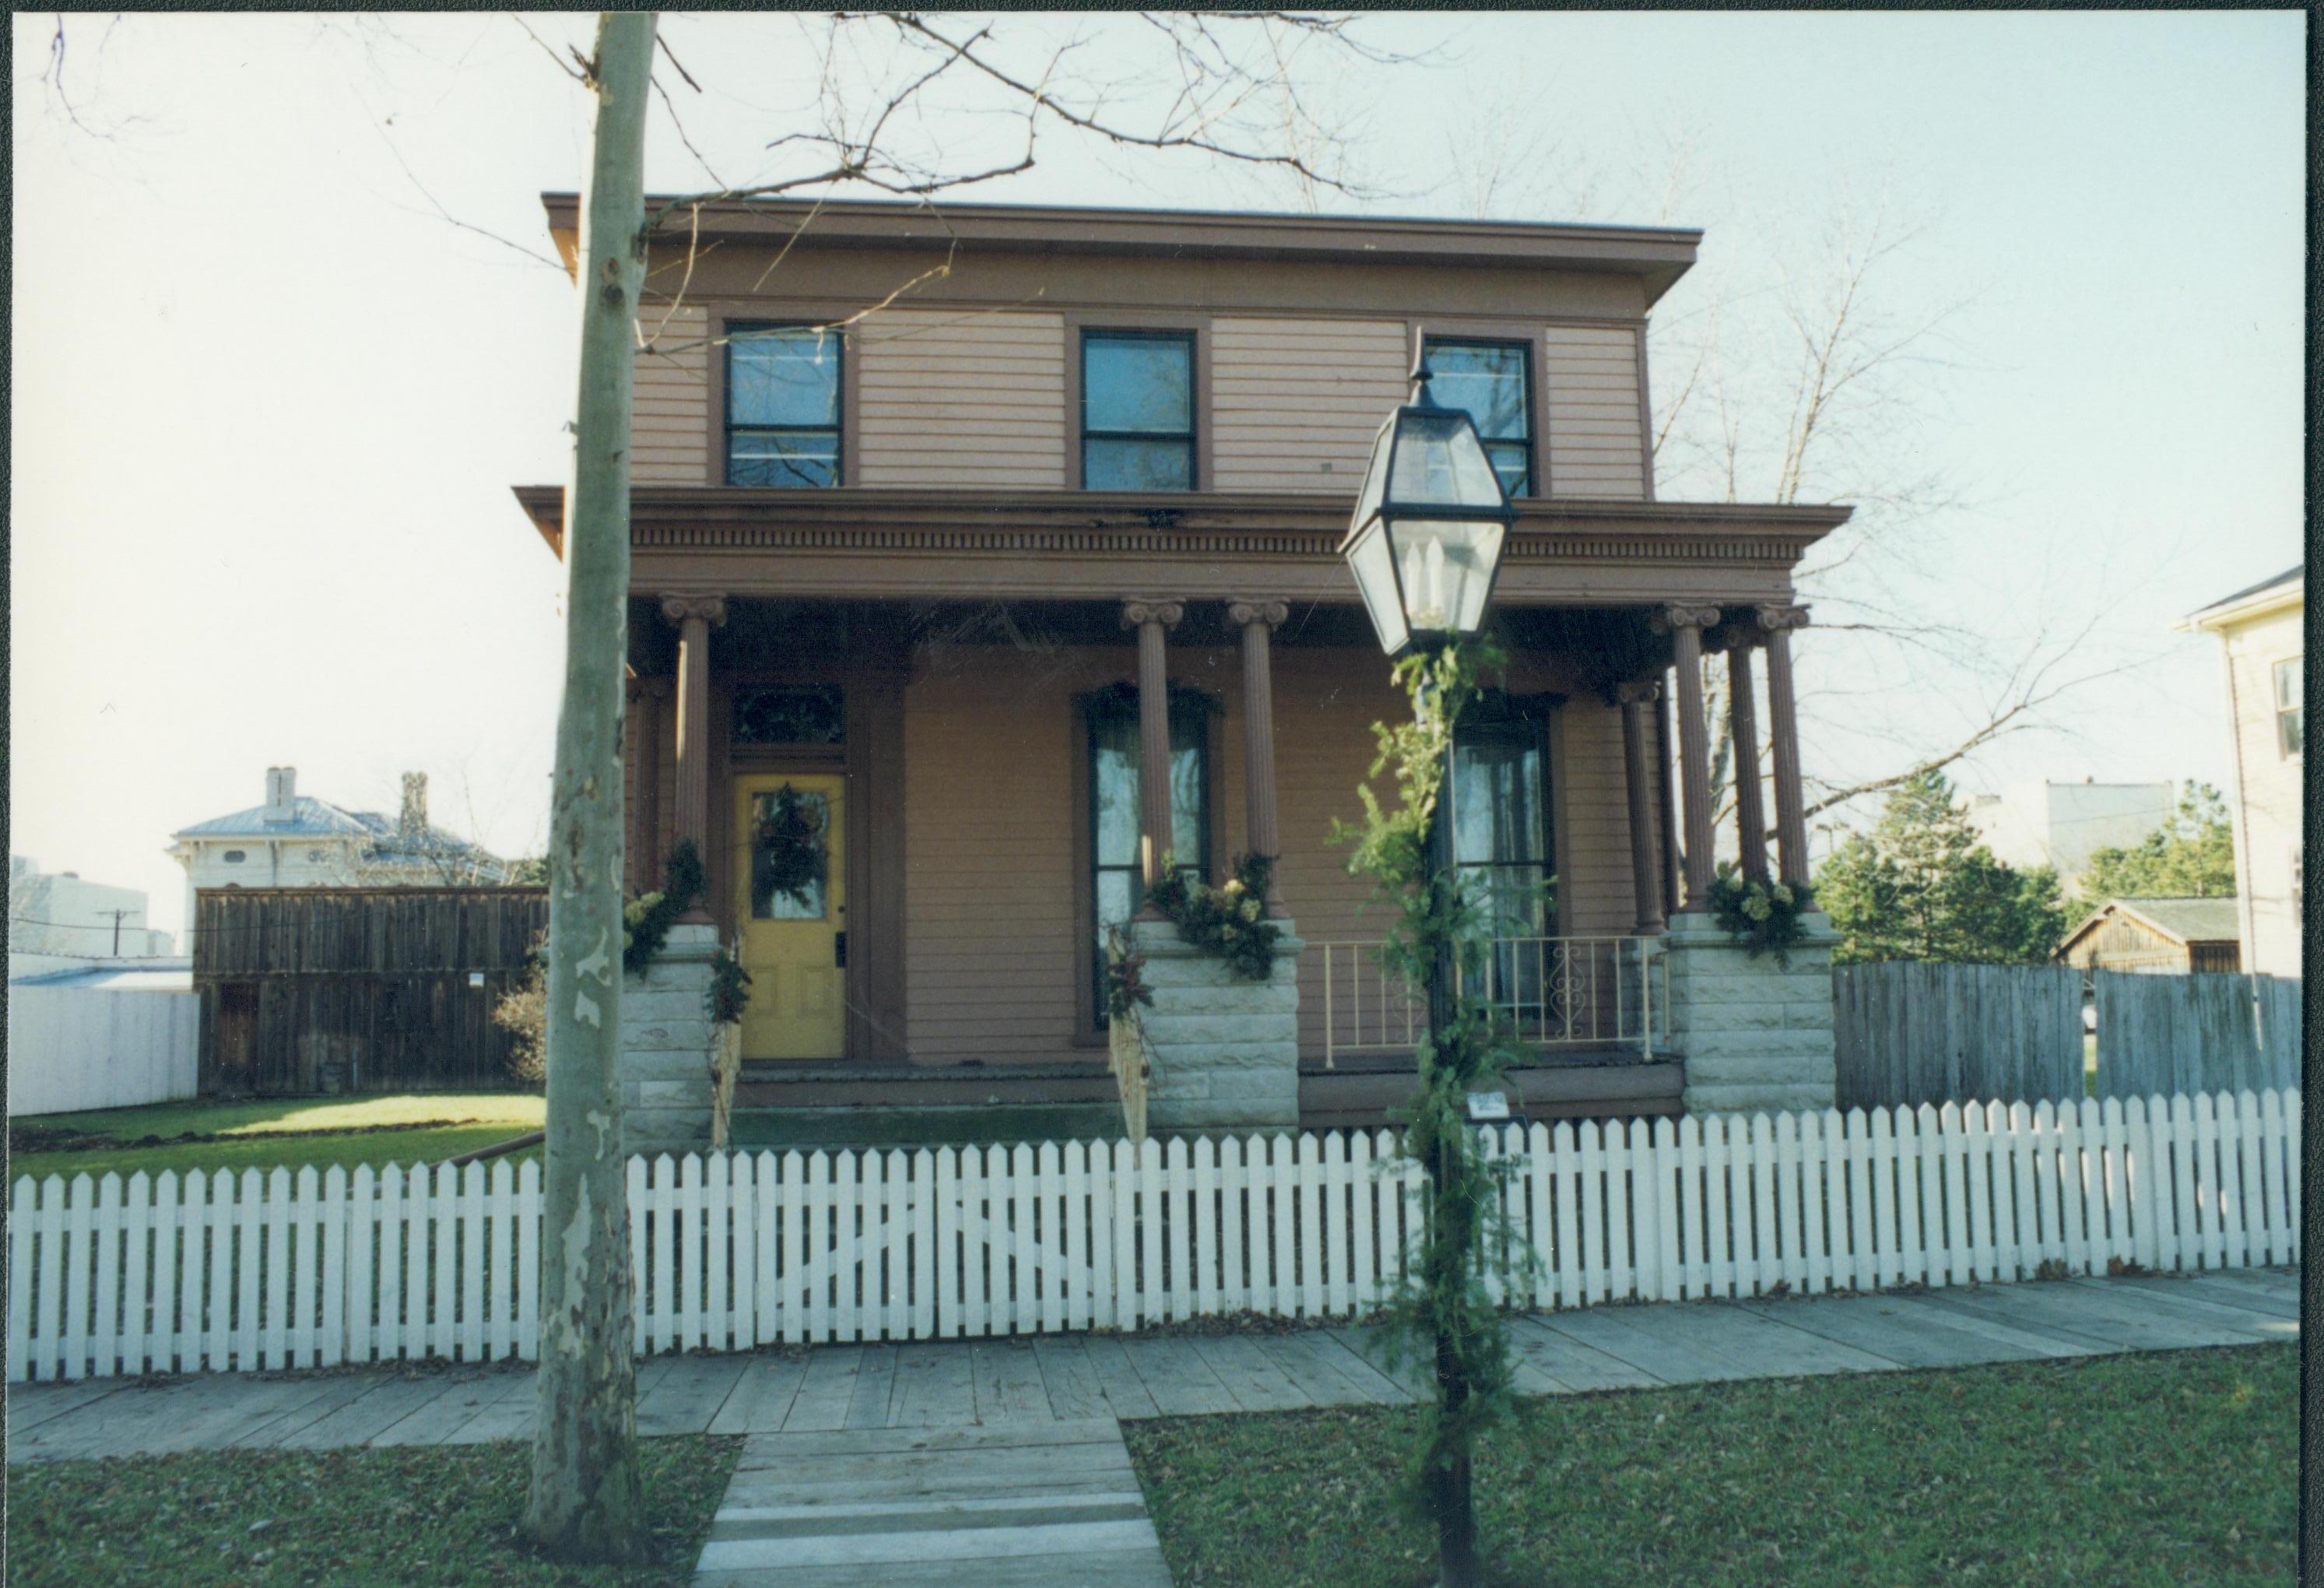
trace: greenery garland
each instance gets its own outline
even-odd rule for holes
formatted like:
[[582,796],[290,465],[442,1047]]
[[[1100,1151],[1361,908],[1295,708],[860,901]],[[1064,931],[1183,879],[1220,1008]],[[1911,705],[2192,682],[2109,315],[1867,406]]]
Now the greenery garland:
[[1478,673],[1500,660],[1489,642],[1472,640],[1399,660],[1392,677],[1414,702],[1410,723],[1373,725],[1379,749],[1370,775],[1393,769],[1397,801],[1386,810],[1369,786],[1359,786],[1366,817],[1362,825],[1335,824],[1333,841],[1353,844],[1349,871],[1373,878],[1378,899],[1397,913],[1381,951],[1385,968],[1412,987],[1425,986],[1446,956],[1460,971],[1445,982],[1449,1018],[1416,1045],[1420,1085],[1402,1113],[1404,1160],[1419,1162],[1429,1178],[1419,1248],[1379,1324],[1392,1359],[1417,1358],[1432,1370],[1437,1398],[1425,1408],[1407,1470],[1407,1497],[1437,1525],[1443,1583],[1479,1582],[1471,1463],[1479,1436],[1511,1408],[1514,1380],[1507,1325],[1488,1288],[1488,1274],[1499,1276],[1513,1295],[1532,1262],[1529,1245],[1508,1230],[1502,1190],[1518,1159],[1488,1157],[1466,1113],[1469,1094],[1497,1089],[1504,1067],[1520,1053],[1482,997],[1492,930],[1489,910],[1453,867],[1435,869],[1430,838],[1454,722],[1477,692]]
[[1714,923],[1745,946],[1750,957],[1772,953],[1779,968],[1789,969],[1789,950],[1804,941],[1806,934],[1801,918],[1809,906],[1801,893],[1785,884],[1746,878],[1731,861],[1720,863],[1706,900]]
[[826,867],[822,822],[791,785],[787,783],[776,793],[769,815],[754,824],[753,838],[765,858],[764,879],[771,893],[785,895],[802,906],[810,904],[815,885],[823,880]]
[[1272,857],[1252,854],[1239,856],[1229,881],[1216,888],[1179,872],[1167,851],[1162,857],[1163,876],[1146,899],[1177,926],[1182,941],[1222,961],[1247,980],[1264,981],[1269,976],[1282,928],[1266,917],[1265,902],[1274,864]]
[[632,974],[642,974],[660,952],[670,928],[685,912],[706,896],[706,880],[699,851],[692,839],[681,839],[673,847],[666,862],[663,889],[629,900],[624,906],[623,969]]

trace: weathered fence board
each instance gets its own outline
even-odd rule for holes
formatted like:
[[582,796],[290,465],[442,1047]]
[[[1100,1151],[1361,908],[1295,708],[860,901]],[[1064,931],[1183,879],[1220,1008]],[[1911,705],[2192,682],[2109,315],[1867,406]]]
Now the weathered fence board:
[[[1027,1334],[1089,1326],[1130,1329],[1241,1310],[1316,1322],[1368,1315],[1399,1284],[1424,1209],[1425,1178],[1384,1133],[1213,1140],[633,1158],[629,1165],[634,1342],[641,1353],[799,1343]],[[1492,1133],[1515,1269],[1498,1292],[1508,1305],[1536,1308],[2026,1279],[2134,1262],[2166,1271],[2300,1260],[2300,1094],[2297,1092],[1960,1105],[1509,1126]],[[400,1168],[143,1177],[16,1181],[8,1226],[8,1376],[16,1380],[405,1360],[531,1358],[537,1352],[540,1168]]]
[[10,988],[7,1016],[7,1103],[13,1117],[149,1104],[193,1097],[197,1080],[198,1005],[192,993],[17,985]]
[[2052,1102],[2079,1101],[2085,1094],[2080,971],[2069,967],[1894,962],[1835,967],[1833,974],[1837,1103],[1841,1106],[1889,1107],[1976,1098]]
[[2098,970],[2094,974],[2098,1035],[2098,1094],[2109,1097],[2296,1086],[2302,1056],[2301,979],[2220,974],[2141,974]]
[[538,888],[315,889],[203,891],[197,897],[193,971],[201,1006],[200,1077],[204,1092],[289,1094],[496,1088],[516,1085],[507,1067],[513,1039],[491,1022],[492,1007],[524,972],[527,955],[547,925],[547,892]]

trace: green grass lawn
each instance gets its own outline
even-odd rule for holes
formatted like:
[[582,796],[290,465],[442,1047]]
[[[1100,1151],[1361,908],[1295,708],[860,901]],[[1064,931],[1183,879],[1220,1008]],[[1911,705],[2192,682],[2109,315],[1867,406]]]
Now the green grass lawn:
[[257,1168],[436,1162],[542,1128],[544,1103],[539,1095],[524,1093],[403,1094],[374,1097],[273,1099],[241,1102],[200,1102],[34,1117],[11,1122],[9,1176],[121,1172]]
[[[2292,1581],[2296,1519],[2298,1346],[2269,1344],[2236,1349],[1528,1399],[1491,1437],[1477,1465],[1480,1526],[1497,1583],[1871,1586],[1933,1583],[2276,1584]],[[1170,1565],[1180,1588],[1212,1584],[1413,1588],[1434,1582],[1433,1532],[1398,1508],[1396,1485],[1414,1414],[1408,1408],[1185,1418],[1125,1424],[1129,1444]]]
[[532,1553],[515,1537],[529,1483],[530,1443],[317,1453],[245,1451],[18,1465],[7,1469],[8,1581],[12,1585],[410,1583],[663,1585],[687,1583],[742,1441],[695,1436],[641,1442],[646,1511],[653,1528],[654,1565],[631,1569],[557,1567]]

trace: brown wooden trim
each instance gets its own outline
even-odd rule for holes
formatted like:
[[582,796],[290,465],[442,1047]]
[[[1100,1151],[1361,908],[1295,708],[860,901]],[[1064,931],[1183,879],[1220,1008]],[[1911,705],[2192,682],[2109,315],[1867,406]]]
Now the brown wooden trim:
[[900,1063],[907,1057],[906,930],[908,892],[905,831],[903,675],[890,669],[855,669],[844,684],[846,716],[845,768],[850,832],[848,857],[849,890],[846,1053],[853,1063]]
[[1644,499],[1649,502],[1655,501],[1655,439],[1649,393],[1649,365],[1646,323],[1640,322],[1634,328],[1636,349]]
[[[1244,212],[858,200],[721,199],[667,213],[669,196],[652,196],[645,203],[650,223],[659,216],[655,240],[663,252],[683,252],[692,239],[739,238],[810,250],[888,246],[929,251],[1068,253],[1111,255],[1413,263],[1442,267],[1517,265],[1636,273],[1664,289],[1694,262],[1702,233],[1697,229],[1430,218],[1307,216]],[[572,269],[573,249],[566,235],[578,230],[578,195],[548,191],[540,196],[549,229]]]
[[[1094,991],[1096,946],[1090,931],[1084,929],[1094,918],[1090,802],[1088,712],[1093,692],[1080,692],[1070,697],[1067,728],[1070,845],[1072,871],[1068,891],[1073,902],[1074,1020],[1072,1046],[1090,1048],[1104,1046],[1107,1039],[1098,1031]],[[1134,668],[1125,669],[1125,677],[1134,676]]]
[[1554,880],[1546,936],[1561,936],[1561,922],[1571,918],[1568,907],[1570,889],[1565,874],[1572,844],[1568,804],[1565,697],[1554,695],[1533,697],[1541,704],[1545,775],[1549,785],[1549,857],[1545,871]]
[[[1213,314],[1203,312],[1126,309],[1075,309],[1063,311],[1066,468],[1067,489],[1084,491],[1082,404],[1082,341],[1084,329],[1118,330],[1188,331],[1193,334],[1192,428],[1193,431],[1193,491],[1205,491],[1214,477],[1212,457],[1213,420],[1211,378]],[[1175,494],[1155,493],[1156,497],[1169,498]]]

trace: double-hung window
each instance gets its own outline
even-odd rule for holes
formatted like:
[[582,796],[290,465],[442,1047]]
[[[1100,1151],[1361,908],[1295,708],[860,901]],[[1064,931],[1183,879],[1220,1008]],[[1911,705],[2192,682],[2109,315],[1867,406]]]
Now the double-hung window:
[[841,411],[843,338],[838,332],[815,327],[730,325],[726,350],[725,479],[731,485],[825,487],[841,485]]
[[1530,346],[1523,342],[1493,342],[1430,337],[1424,344],[1425,361],[1431,374],[1427,393],[1439,406],[1468,411],[1508,496],[1515,498],[1533,494],[1533,435]]
[[2280,756],[2286,759],[2302,754],[2304,740],[2304,657],[2294,657],[2276,662],[2273,669]]
[[1194,488],[1194,349],[1192,333],[1088,329],[1082,334],[1081,358],[1082,485],[1091,491],[1188,491]]
[[[1134,689],[1115,687],[1091,699],[1087,718],[1090,860],[1092,866],[1093,999],[1099,1026],[1105,1024],[1102,979],[1107,928],[1125,924],[1144,901],[1140,853],[1140,752],[1138,702]],[[1208,873],[1208,706],[1198,695],[1173,689],[1169,707],[1173,861],[1176,871],[1198,879]]]

